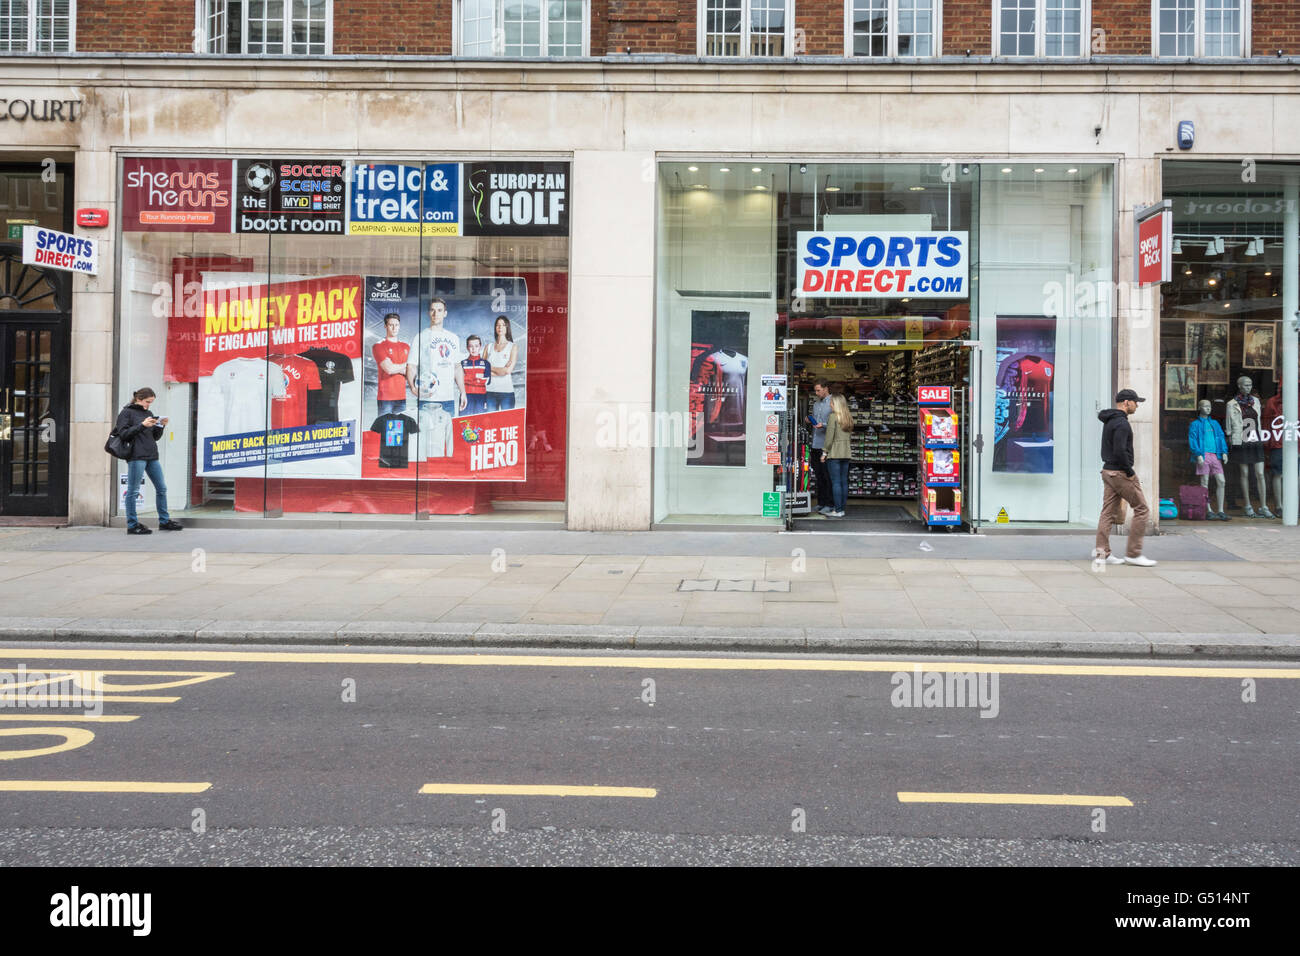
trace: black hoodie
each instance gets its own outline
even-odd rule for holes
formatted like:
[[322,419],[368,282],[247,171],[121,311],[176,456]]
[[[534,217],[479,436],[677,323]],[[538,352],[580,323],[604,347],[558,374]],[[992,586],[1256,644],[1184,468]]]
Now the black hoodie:
[[1127,476],[1132,477],[1134,460],[1132,434],[1127,415],[1123,410],[1116,408],[1109,408],[1098,413],[1098,419],[1104,424],[1101,442],[1101,456],[1103,463],[1103,469],[1123,471]]
[[155,460],[159,458],[156,441],[162,437],[165,429],[160,425],[144,427],[142,423],[154,414],[134,402],[124,407],[117,418],[114,430],[120,439],[133,445],[129,460]]

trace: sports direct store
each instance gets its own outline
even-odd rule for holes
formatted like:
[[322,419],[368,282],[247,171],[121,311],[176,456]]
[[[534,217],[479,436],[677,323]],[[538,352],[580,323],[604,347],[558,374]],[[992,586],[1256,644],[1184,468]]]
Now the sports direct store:
[[[191,518],[243,515],[462,515],[562,527],[566,460],[569,163],[544,161],[387,162],[367,157],[136,157],[121,160],[121,288],[117,388],[119,407],[145,385],[157,391],[156,414],[170,420],[159,447],[172,511]],[[133,492],[144,511],[153,498],[127,486],[124,463],[117,471],[116,515]]]

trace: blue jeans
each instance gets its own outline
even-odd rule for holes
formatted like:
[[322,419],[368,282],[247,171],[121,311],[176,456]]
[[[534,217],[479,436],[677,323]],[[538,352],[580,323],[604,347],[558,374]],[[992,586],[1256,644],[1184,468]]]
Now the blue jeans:
[[847,481],[849,466],[849,459],[833,458],[828,458],[826,464],[830,477],[830,481],[833,500],[833,509],[838,512],[845,511],[847,499]]
[[487,409],[486,395],[483,393],[468,393],[466,397],[467,401],[466,407],[463,414],[467,416],[484,413]]
[[156,509],[160,523],[166,524],[171,520],[167,503],[165,482],[160,462],[156,459],[150,460],[129,460],[127,471],[127,484],[126,515],[128,528],[134,528],[139,524],[136,508],[136,491],[143,476],[147,475],[155,490]]
[[508,392],[486,392],[486,399],[487,403],[486,410],[491,411],[509,410],[515,408],[515,395],[513,391]]
[[398,414],[405,411],[406,407],[406,399],[398,400],[378,400],[377,404],[379,417],[388,414]]

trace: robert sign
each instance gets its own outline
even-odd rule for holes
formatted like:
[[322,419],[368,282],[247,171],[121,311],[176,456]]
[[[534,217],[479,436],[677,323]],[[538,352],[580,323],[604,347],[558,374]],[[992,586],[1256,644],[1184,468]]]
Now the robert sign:
[[23,231],[23,262],[48,268],[93,275],[98,274],[98,250],[96,241],[36,226],[24,226]]
[[568,177],[569,163],[464,163],[464,214],[463,234],[469,236],[513,235],[518,236],[567,236],[569,226]]
[[968,274],[968,234],[964,232],[798,232],[798,287],[800,296],[821,298],[875,298],[896,299],[906,297],[965,299],[969,297]]

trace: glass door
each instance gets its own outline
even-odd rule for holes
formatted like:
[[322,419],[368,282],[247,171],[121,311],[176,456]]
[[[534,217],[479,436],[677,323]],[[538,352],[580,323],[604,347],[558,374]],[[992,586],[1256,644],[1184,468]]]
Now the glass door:
[[15,319],[0,312],[0,516],[54,516],[67,514],[68,362],[67,322]]

